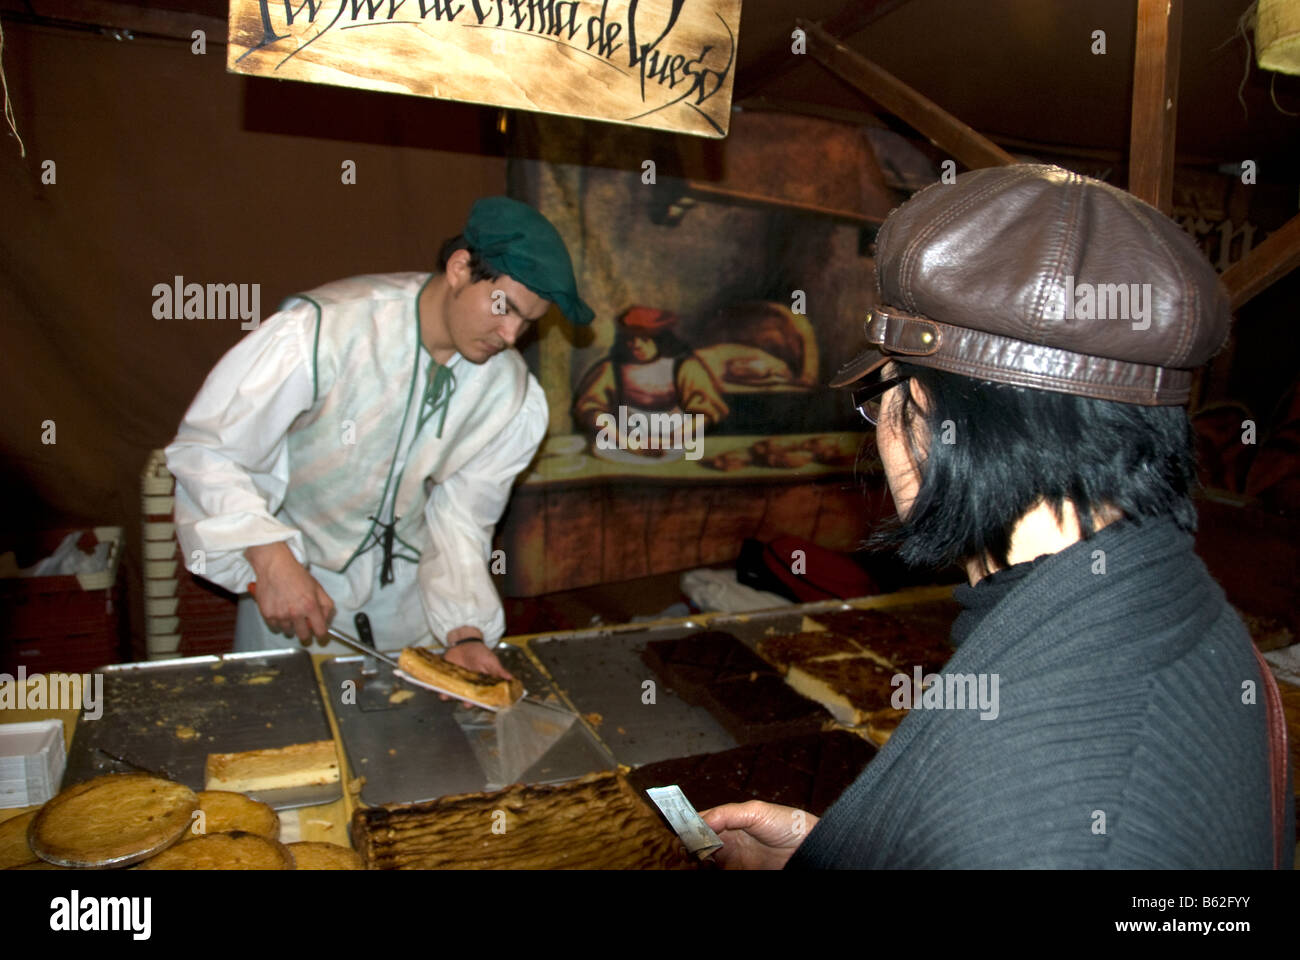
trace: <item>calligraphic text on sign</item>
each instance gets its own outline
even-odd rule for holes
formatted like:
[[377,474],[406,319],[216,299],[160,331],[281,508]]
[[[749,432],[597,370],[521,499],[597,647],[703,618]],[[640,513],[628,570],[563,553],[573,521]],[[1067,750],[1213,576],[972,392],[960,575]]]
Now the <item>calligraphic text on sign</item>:
[[228,67],[233,72],[402,93],[631,124],[714,137],[724,137],[728,129],[742,0],[230,0]]

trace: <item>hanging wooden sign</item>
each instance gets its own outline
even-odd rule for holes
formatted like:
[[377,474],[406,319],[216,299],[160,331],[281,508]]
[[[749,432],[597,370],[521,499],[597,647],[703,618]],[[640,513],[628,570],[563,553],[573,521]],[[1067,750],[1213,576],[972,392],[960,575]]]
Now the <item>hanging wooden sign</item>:
[[742,0],[230,0],[228,67],[232,72],[409,94],[624,123],[716,138],[728,131]]

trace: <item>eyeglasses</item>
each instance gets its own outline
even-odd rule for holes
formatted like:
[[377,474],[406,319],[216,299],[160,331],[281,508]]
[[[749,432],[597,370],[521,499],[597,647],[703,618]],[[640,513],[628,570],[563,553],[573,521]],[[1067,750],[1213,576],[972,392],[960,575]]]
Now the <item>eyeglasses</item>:
[[852,401],[854,406],[866,421],[873,426],[877,425],[880,417],[883,394],[894,387],[910,379],[913,374],[906,375],[879,380],[859,388],[852,393]]

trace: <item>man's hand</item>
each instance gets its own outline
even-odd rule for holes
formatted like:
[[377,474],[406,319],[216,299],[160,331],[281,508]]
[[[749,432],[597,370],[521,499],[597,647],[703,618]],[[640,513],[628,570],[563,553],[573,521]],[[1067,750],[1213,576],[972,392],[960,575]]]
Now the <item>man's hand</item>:
[[714,854],[714,859],[725,869],[782,869],[819,819],[800,809],[753,800],[743,803],[724,804],[699,814],[724,843],[724,847]]
[[249,547],[244,554],[255,570],[257,588],[254,595],[260,612],[272,631],[289,636],[296,636],[306,646],[314,635],[323,642],[327,635],[328,625],[335,612],[335,605],[323,588],[296,559],[286,544],[279,543]]
[[[462,627],[450,632],[447,637],[447,642],[456,644],[444,654],[444,659],[469,670],[506,679],[514,679],[513,675],[503,666],[497,656],[485,644],[478,630],[471,627]],[[444,694],[440,696],[444,701],[451,698]],[[461,701],[466,706],[473,705]]]

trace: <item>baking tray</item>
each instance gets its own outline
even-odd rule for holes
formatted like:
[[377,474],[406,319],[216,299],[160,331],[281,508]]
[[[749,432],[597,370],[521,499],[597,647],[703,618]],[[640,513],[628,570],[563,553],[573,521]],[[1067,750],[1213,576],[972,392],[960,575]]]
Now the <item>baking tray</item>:
[[[378,669],[374,677],[362,678],[360,669],[367,658],[348,656],[324,661],[320,668],[353,775],[365,777],[360,798],[367,805],[423,801],[451,795],[484,791],[489,784],[460,725],[469,713],[456,699],[444,701],[436,693],[399,683],[388,664],[372,661]],[[520,777],[521,782],[533,784],[560,783],[615,766],[612,758],[583,724],[575,723],[538,762]],[[504,644],[497,650],[503,665],[522,681],[531,698],[563,705],[546,676],[529,661],[524,650]],[[387,698],[403,688],[414,694],[394,705]],[[344,697],[344,690],[355,690],[357,695]]]
[[[659,676],[640,657],[650,641],[674,639],[707,630],[728,632],[753,649],[766,637],[822,628],[806,619],[809,615],[851,609],[929,609],[936,604],[950,604],[951,586],[917,588],[848,602],[834,600],[786,606],[766,611],[738,614],[714,613],[670,620],[628,624],[517,638],[512,641],[529,649],[562,694],[594,730],[618,763],[631,766],[734,748],[739,744],[703,707],[687,704],[664,684]],[[643,683],[655,681],[655,704],[642,703]]]
[[[206,756],[210,753],[239,752],[333,739],[308,650],[286,649],[113,665],[101,668],[104,680],[102,717],[90,721],[83,713],[76,726],[63,781],[64,788],[106,773],[152,771],[199,791],[204,789]],[[341,797],[341,783],[247,793],[278,809],[329,803]]]
[[[700,631],[698,624],[643,629],[634,632],[555,636],[533,639],[528,646],[586,723],[592,725],[617,762],[631,766],[677,757],[720,751],[737,747],[737,741],[704,708],[688,704],[669,689],[640,657],[648,641],[678,637]],[[654,704],[643,703],[644,682],[654,681]]]
[[[509,638],[495,649],[503,663],[535,698],[569,707],[581,718],[542,759],[519,778],[524,784],[559,783],[593,772],[734,748],[738,743],[704,708],[684,703],[640,658],[649,641],[675,638],[706,630],[725,630],[753,648],[765,637],[817,628],[805,619],[810,614],[853,608],[889,608],[933,603],[950,597],[951,586],[915,589],[849,603],[838,601],[812,603],[747,614],[706,614],[683,618]],[[417,801],[486,789],[486,779],[457,720],[459,703],[422,690],[400,704],[389,704],[388,697],[403,687],[386,664],[377,664],[377,674],[362,681],[362,656],[336,658],[322,663],[322,674],[354,776],[366,776],[360,797],[366,805]],[[642,703],[645,680],[655,680],[655,703]],[[344,684],[349,682],[356,695],[343,703]]]

